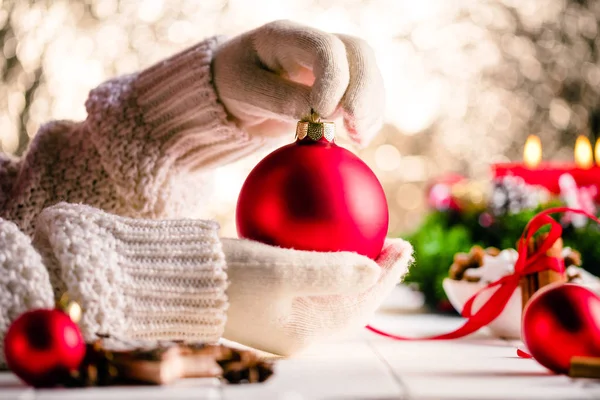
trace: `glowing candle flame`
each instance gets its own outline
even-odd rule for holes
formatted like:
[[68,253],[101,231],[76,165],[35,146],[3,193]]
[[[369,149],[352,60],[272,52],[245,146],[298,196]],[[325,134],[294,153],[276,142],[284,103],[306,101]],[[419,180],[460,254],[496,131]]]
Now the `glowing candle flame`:
[[525,144],[524,149],[524,161],[525,165],[529,168],[533,168],[537,167],[540,163],[542,158],[542,150],[541,141],[539,137],[535,135],[529,135]]
[[593,163],[593,156],[591,143],[587,137],[580,135],[577,139],[575,145],[574,156],[577,167],[586,169],[592,167]]

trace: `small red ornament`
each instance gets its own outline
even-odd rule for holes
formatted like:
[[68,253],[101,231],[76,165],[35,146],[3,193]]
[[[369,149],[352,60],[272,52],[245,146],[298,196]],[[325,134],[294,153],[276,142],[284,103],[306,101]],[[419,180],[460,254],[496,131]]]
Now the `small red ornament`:
[[525,307],[522,322],[522,337],[532,357],[545,367],[557,373],[568,373],[572,356],[579,356],[600,357],[600,297],[585,287],[573,284],[553,284],[536,292]]
[[455,184],[466,181],[466,178],[461,175],[455,174],[448,174],[437,179],[430,183],[427,189],[427,200],[430,207],[435,210],[440,211],[445,211],[449,210],[458,211],[462,211],[462,210],[457,200],[453,195],[452,191]]
[[379,255],[387,233],[389,217],[387,203],[383,189],[376,176],[367,165],[351,152],[334,144],[334,124],[327,122],[298,122],[297,141],[276,150],[263,159],[250,173],[242,188],[238,199],[236,217],[238,233],[240,237],[286,248],[326,252],[337,251],[351,251],[373,258]]
[[77,369],[84,357],[86,348],[83,338],[78,327],[65,312],[55,309],[37,309],[22,314],[10,325],[4,340],[4,346],[5,358],[9,369],[30,386],[39,387],[49,387],[64,382],[70,371]]

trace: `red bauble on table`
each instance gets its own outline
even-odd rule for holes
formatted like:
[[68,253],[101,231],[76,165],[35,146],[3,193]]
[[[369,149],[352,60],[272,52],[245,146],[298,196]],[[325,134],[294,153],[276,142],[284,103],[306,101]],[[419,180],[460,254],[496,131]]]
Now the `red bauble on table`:
[[39,309],[24,313],[15,320],[8,329],[4,341],[5,358],[8,366],[12,371],[27,384],[37,387],[46,387],[53,386],[64,381],[71,371],[77,369],[84,357],[86,349],[83,338],[78,327],[65,312],[55,309]]
[[238,200],[236,218],[238,233],[240,237],[286,248],[327,252],[336,251],[352,251],[375,259],[379,255],[387,233],[389,217],[387,203],[383,189],[375,175],[367,165],[351,152],[334,144],[334,124],[326,122],[298,122],[297,141],[276,150],[263,159],[250,173],[241,190]]
[[522,337],[532,357],[548,369],[558,373],[568,373],[572,356],[579,356],[600,357],[600,297],[585,287],[573,284],[550,285],[536,293],[526,305],[523,316]]

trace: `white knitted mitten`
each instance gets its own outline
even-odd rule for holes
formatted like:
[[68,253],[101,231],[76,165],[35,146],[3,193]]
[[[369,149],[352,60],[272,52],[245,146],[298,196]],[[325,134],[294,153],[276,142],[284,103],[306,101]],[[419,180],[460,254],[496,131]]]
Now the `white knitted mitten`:
[[218,235],[218,224],[212,221],[188,220],[154,221],[119,217],[88,206],[62,203],[42,211],[37,222],[34,243],[44,258],[56,296],[65,292],[82,306],[83,314],[80,326],[85,339],[93,340],[99,332],[126,339],[157,339],[215,342],[222,335],[227,309],[225,260]]
[[21,314],[32,308],[42,308],[53,307],[54,299],[47,271],[38,252],[33,248],[30,238],[20,231],[14,223],[0,219],[0,369],[5,366],[3,345],[4,341],[4,336],[10,324]]
[[323,253],[284,249],[246,240],[222,239],[231,283],[227,291],[230,304],[224,337],[266,351],[282,355],[290,355],[319,340],[365,326],[379,305],[407,271],[412,259],[412,246],[401,239],[388,239],[377,261],[349,252]]
[[296,121],[310,115],[313,108],[320,116],[330,119],[341,113],[344,118],[344,123],[353,140],[361,144],[367,144],[381,127],[383,121],[384,103],[384,84],[372,50],[364,40],[344,35],[327,33],[288,21],[276,21],[244,34],[224,43],[217,49],[213,64],[214,81],[218,95],[230,114],[235,117],[240,125],[253,135],[276,136],[292,132]]

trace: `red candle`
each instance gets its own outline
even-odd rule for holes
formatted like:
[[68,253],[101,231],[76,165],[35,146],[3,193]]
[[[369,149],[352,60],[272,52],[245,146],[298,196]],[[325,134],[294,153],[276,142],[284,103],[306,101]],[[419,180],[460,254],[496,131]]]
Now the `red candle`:
[[543,186],[551,192],[556,194],[560,193],[559,182],[560,176],[566,173],[571,174],[579,187],[594,186],[600,187],[600,167],[596,166],[589,168],[578,168],[576,164],[564,163],[548,163],[540,163],[537,167],[533,168],[528,167],[523,164],[513,163],[494,164],[492,167],[494,177],[501,177],[509,175],[522,177],[527,184]]
[[[566,173],[571,174],[579,187],[584,187],[591,186],[600,187],[600,167],[593,164],[593,159],[591,146],[587,138],[580,136],[577,140],[575,148],[575,163],[540,162],[541,158],[541,145],[537,136],[530,136],[528,139],[524,149],[524,163],[510,163],[492,164],[492,170],[494,178],[503,177],[508,175],[521,177],[527,184],[543,186],[551,192],[556,194],[560,193],[559,180],[560,176]],[[597,143],[596,150],[598,151],[599,147]]]

